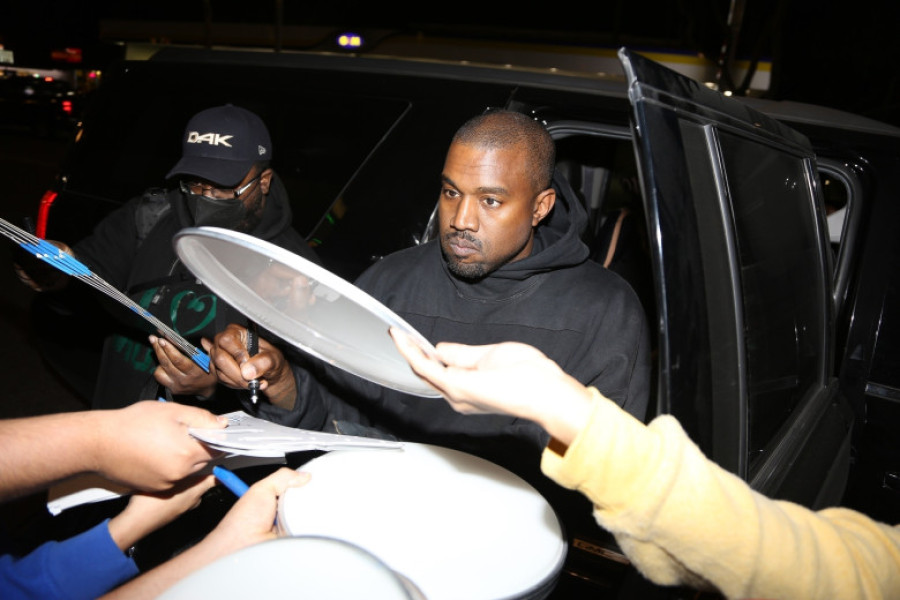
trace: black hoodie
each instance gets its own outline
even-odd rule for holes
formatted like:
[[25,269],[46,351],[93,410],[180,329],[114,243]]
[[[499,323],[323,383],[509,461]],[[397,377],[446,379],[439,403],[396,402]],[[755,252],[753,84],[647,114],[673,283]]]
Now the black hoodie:
[[[641,420],[646,416],[649,392],[649,342],[645,314],[636,295],[623,278],[588,259],[588,250],[579,237],[587,221],[583,208],[559,195],[551,215],[537,228],[531,256],[505,265],[478,282],[466,282],[450,273],[436,240],[389,255],[365,271],[355,283],[400,316],[433,343],[448,341],[479,345],[517,340],[537,347],[583,384],[594,386]],[[335,422],[357,422],[405,440],[447,445],[468,451],[477,450],[487,438],[501,439],[510,436],[527,440],[537,452],[547,443],[547,436],[535,424],[500,415],[459,415],[443,401],[428,400],[391,390],[322,364],[327,380],[324,387],[301,368],[296,371],[299,390],[296,408],[289,413],[268,405],[260,405],[261,415],[280,423],[311,429],[332,429]]]
[[[450,274],[436,240],[389,255],[365,271],[355,283],[400,316],[433,343],[448,341],[479,345],[510,341],[524,342],[537,347],[583,384],[595,386],[638,418],[645,419],[650,387],[649,340],[645,313],[635,293],[623,279],[588,258],[588,250],[579,237],[587,220],[582,206],[559,195],[551,215],[537,228],[532,255],[501,267],[479,282],[466,282]],[[264,402],[255,408],[260,416],[280,423],[310,429],[380,437],[385,435],[407,441],[449,447],[484,458],[513,471],[535,487],[555,509],[568,536],[597,540],[610,538],[592,519],[590,502],[579,493],[558,486],[540,472],[540,456],[550,437],[533,422],[507,416],[458,414],[442,399],[416,397],[375,384],[318,361],[315,378],[306,369],[294,367],[298,393],[294,411],[286,412]]]
[[[230,322],[246,323],[245,317],[219,299],[196,279],[177,257],[172,241],[177,232],[194,224],[180,191],[152,189],[117,209],[97,225],[92,234],[74,247],[75,255],[95,273],[134,300],[199,348],[201,336],[210,339]],[[157,364],[148,336],[153,327],[114,302],[103,299],[108,308],[117,318],[112,335],[106,340],[93,400],[93,408],[118,408],[142,399],[155,399],[158,389],[152,374]],[[251,234],[319,263],[318,258],[303,238],[292,227],[292,214],[286,190],[277,175],[273,175],[261,221]],[[223,390],[221,406],[211,403],[204,404],[215,411],[240,408],[223,386],[218,387]],[[177,397],[180,402],[197,403],[193,398]]]

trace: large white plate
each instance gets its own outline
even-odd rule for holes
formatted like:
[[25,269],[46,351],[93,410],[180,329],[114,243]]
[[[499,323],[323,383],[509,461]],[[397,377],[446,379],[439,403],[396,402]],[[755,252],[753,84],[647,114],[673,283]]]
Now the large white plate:
[[371,450],[367,449],[335,450],[309,461],[297,469],[312,474],[308,484],[288,490],[279,498],[277,524],[282,535],[321,536],[343,540],[371,552],[397,573],[413,583],[428,600],[463,600],[533,599],[546,597],[554,588],[568,551],[559,519],[548,502],[535,488],[513,473],[480,457],[443,447],[408,442],[400,449]]
[[356,286],[325,269],[276,245],[242,233],[216,227],[199,227],[182,230],[174,238],[175,251],[187,267],[215,294],[264,328],[303,350],[349,372],[389,388],[424,397],[439,397],[438,393],[417,376],[397,350],[388,331],[391,326],[404,330],[428,352],[434,352],[433,346],[418,332],[392,311]]

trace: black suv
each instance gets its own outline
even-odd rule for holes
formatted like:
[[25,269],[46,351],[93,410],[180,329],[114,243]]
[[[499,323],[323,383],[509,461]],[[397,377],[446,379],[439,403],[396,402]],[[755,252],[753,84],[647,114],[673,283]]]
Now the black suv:
[[[297,229],[307,237],[330,270],[350,281],[381,256],[429,238],[445,150],[455,129],[468,118],[494,106],[518,110],[543,121],[557,142],[561,190],[586,205],[591,221],[583,236],[595,259],[624,275],[641,297],[653,327],[655,365],[652,412],[674,414],[706,454],[763,493],[816,508],[843,502],[886,520],[897,521],[896,494],[900,460],[891,436],[900,420],[900,183],[900,128],[814,106],[725,97],[625,49],[620,52],[625,76],[607,77],[511,67],[338,54],[168,48],[143,61],[126,62],[107,77],[88,109],[59,181],[57,200],[42,213],[47,238],[76,242],[105,213],[151,185],[160,185],[180,151],[180,133],[189,116],[206,107],[231,102],[261,114],[273,134],[274,165],[290,192]],[[630,569],[598,526],[590,522],[568,530],[569,551],[558,594],[580,589],[597,597],[631,579]]]

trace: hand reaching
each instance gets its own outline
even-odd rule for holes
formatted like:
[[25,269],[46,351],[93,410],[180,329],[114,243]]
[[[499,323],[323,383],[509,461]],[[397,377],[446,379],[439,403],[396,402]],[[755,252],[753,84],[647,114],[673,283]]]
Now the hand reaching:
[[147,535],[173,521],[184,513],[198,506],[204,493],[215,485],[215,479],[212,475],[188,477],[168,491],[155,493],[137,492],[132,495],[125,509],[109,521],[109,530],[112,538],[122,551],[132,546]]
[[[36,292],[55,291],[63,288],[67,282],[67,277],[63,272],[30,254],[20,251],[16,255],[13,268],[16,275],[21,282]],[[50,240],[46,241],[68,254],[72,254],[72,250],[66,243]]]
[[589,391],[536,348],[525,344],[513,342],[481,346],[446,343],[436,344],[437,359],[428,357],[406,334],[392,328],[391,333],[400,352],[408,361],[415,372],[442,394],[456,411],[465,414],[494,413],[511,415],[535,421],[556,438],[566,443],[570,442],[586,420],[592,397]]
[[200,408],[172,403],[147,400],[139,402],[122,409],[90,412],[87,417],[99,420],[90,433],[93,444],[92,456],[98,473],[115,482],[144,491],[164,491],[180,480],[203,469],[211,459],[221,456],[222,452],[211,449],[191,436],[188,431],[189,427],[206,428],[225,428],[227,420]]
[[222,557],[252,545],[278,537],[274,524],[278,500],[288,488],[305,484],[309,478],[309,473],[299,473],[287,468],[282,468],[254,484],[235,504],[215,528],[202,541],[161,565],[134,579],[103,597],[107,600],[118,598],[138,599],[155,598],[180,580]]
[[209,374],[175,346],[164,339],[151,335],[149,339],[160,365],[154,371],[154,377],[158,383],[171,390],[173,394],[186,395],[192,395],[207,398],[214,394],[218,379],[215,371],[215,367],[211,362]]

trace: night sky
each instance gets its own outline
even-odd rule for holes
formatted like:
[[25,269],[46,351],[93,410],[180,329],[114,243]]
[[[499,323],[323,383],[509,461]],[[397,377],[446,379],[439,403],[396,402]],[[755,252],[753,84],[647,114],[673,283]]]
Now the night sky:
[[[428,3],[405,10],[387,8],[380,3],[351,0],[331,0],[320,5],[298,0],[156,0],[25,0],[0,2],[0,43],[13,50],[21,66],[44,67],[49,48],[83,47],[85,60],[101,67],[111,56],[97,45],[100,19],[195,22],[201,28],[207,9],[214,22],[273,23],[280,5],[285,25],[373,26],[403,30],[445,32],[452,27],[463,27],[465,32],[480,31],[511,39],[518,30],[530,40],[617,47],[621,45],[687,51],[716,57],[726,35],[730,0],[616,0],[585,3],[562,0],[544,5],[503,4],[504,9],[490,10],[491,3],[479,2]],[[814,103],[834,107],[900,125],[900,35],[895,31],[900,23],[900,2],[885,0],[863,3],[803,0],[746,0],[737,42],[737,56],[772,60],[770,97]]]

